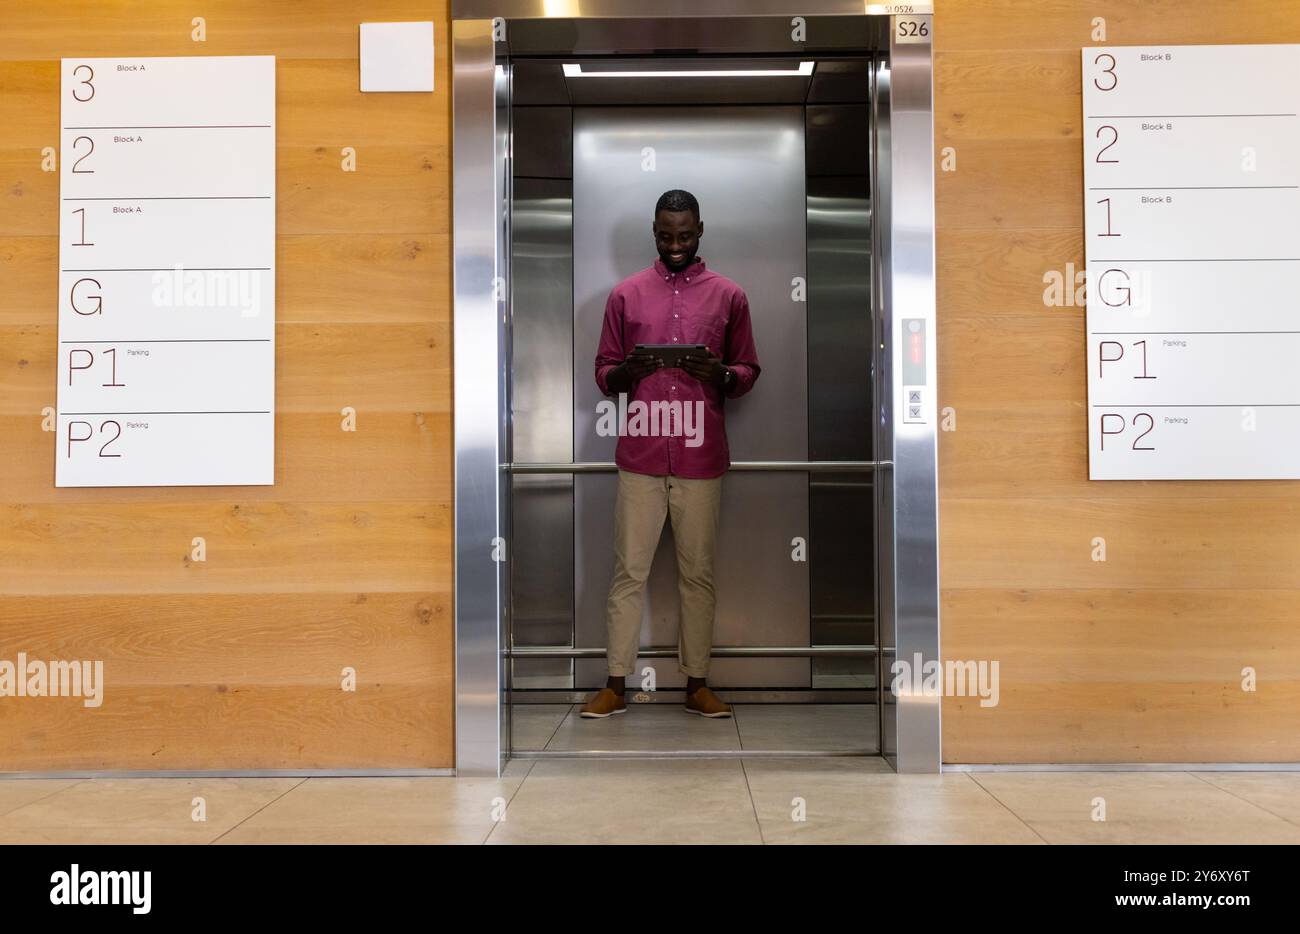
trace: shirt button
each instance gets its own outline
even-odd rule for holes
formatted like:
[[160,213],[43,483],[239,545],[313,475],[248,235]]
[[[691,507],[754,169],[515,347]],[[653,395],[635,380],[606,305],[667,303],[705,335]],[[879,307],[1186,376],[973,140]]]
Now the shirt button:
[[673,337],[673,341],[675,342],[679,339],[676,337],[677,336]]
[[674,294],[679,294],[679,290],[674,289]]
[[674,316],[674,318],[678,318],[679,316],[679,315],[675,313]]

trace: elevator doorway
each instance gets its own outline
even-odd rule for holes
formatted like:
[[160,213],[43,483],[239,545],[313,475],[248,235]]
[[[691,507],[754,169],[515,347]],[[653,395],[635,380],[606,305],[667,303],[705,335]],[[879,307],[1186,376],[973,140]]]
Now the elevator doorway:
[[[895,410],[900,399],[891,246],[897,137],[892,131],[889,16],[807,17],[808,36],[793,48],[781,21],[763,17],[704,20],[580,20],[538,17],[456,24],[456,237],[458,761],[561,756],[883,756],[898,764],[899,707],[923,700],[891,692],[890,662],[897,656],[898,537]],[[752,392],[725,405],[732,468],[724,478],[715,575],[717,606],[709,684],[735,713],[726,721],[691,717],[682,712],[684,677],[677,669],[678,604],[672,530],[666,522],[647,589],[636,672],[627,679],[628,714],[597,721],[578,718],[578,706],[605,681],[605,600],[613,568],[614,438],[599,429],[602,395],[592,372],[607,294],[620,281],[656,259],[650,228],[656,199],[669,188],[694,191],[705,228],[698,255],[746,290],[762,373]],[[491,251],[462,250],[471,202],[492,210]],[[466,278],[492,271],[491,326],[471,315]],[[491,108],[469,95],[470,65],[491,65]],[[461,171],[470,139],[491,145],[490,172]],[[498,362],[486,399],[487,380],[462,380],[464,365],[482,367],[490,355]],[[485,467],[492,457],[493,501],[468,477]],[[483,531],[491,531],[491,567],[469,546]],[[926,322],[924,305],[909,311],[909,320]]]

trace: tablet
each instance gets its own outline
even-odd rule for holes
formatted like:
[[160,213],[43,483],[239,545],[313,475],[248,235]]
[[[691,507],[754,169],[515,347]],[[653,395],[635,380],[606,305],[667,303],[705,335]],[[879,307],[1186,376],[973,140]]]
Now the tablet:
[[696,355],[703,357],[708,356],[708,348],[702,344],[636,344],[634,348],[635,352],[647,352],[663,360],[663,366],[680,368],[683,356]]

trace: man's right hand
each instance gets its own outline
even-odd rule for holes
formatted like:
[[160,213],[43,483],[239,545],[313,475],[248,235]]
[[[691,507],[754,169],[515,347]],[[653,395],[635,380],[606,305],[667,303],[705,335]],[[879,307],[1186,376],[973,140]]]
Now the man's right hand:
[[663,366],[663,360],[646,351],[633,351],[624,361],[623,366],[632,380],[639,380],[649,375]]
[[638,381],[661,368],[663,364],[663,360],[646,351],[634,351],[625,358],[624,362],[608,373],[607,384],[612,393],[630,392]]

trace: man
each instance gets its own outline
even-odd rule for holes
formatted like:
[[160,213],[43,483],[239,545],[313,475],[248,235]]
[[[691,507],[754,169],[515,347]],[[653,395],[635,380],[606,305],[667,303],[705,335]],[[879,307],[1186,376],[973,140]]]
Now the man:
[[[759,373],[747,299],[739,285],[707,268],[697,253],[703,230],[697,199],[687,191],[669,190],[656,203],[652,231],[659,258],[654,265],[622,281],[608,296],[594,378],[606,396],[630,396],[629,407],[676,414],[674,429],[665,432],[620,430],[616,453],[619,478],[615,520],[615,568],[607,603],[608,682],[579,712],[583,718],[602,718],[625,711],[625,677],[634,673],[641,626],[643,593],[666,516],[671,520],[676,547],[680,604],[679,669],[687,676],[686,711],[708,717],[730,717],[732,711],[707,686],[715,608],[713,567],[722,478],[730,463],[724,420],[724,397],[736,398],[750,391]],[[637,345],[704,345],[708,350],[685,357],[679,366],[667,367],[662,356],[634,350]]]

